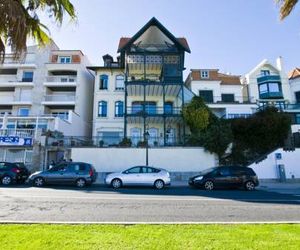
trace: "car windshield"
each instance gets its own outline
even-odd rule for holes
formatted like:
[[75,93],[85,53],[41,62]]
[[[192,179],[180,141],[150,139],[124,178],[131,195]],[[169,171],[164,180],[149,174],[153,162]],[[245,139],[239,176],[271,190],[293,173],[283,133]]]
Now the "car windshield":
[[211,168],[204,170],[200,172],[201,175],[205,175],[215,170],[216,169],[218,168],[216,167],[212,167],[214,168]]

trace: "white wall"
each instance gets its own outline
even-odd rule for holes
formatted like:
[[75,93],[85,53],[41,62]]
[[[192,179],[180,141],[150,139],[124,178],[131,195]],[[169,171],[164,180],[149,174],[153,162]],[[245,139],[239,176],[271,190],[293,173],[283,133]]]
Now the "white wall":
[[268,155],[267,159],[257,164],[252,164],[248,167],[254,168],[253,169],[256,173],[258,175],[259,179],[278,179],[278,173],[276,167],[275,153],[281,153],[282,157],[282,159],[281,160],[277,160],[277,164],[282,164],[285,166],[285,170],[286,176],[289,179],[293,178],[292,177],[293,174],[295,178],[300,178],[300,149],[296,149],[295,151],[283,151],[283,149],[279,149],[275,151]]
[[[98,172],[110,172],[121,171],[136,165],[145,165],[145,156],[146,150],[143,148],[72,148],[71,156],[74,161],[81,161],[93,164]],[[212,167],[216,165],[216,159],[214,155],[204,151],[204,148],[154,148],[149,150],[149,165],[165,169],[172,172],[197,172]]]

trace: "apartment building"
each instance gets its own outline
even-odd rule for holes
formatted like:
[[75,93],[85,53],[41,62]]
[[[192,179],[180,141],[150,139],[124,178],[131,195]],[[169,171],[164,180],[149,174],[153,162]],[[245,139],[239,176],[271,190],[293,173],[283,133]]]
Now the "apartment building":
[[192,69],[188,76],[185,82],[186,87],[190,89],[195,95],[201,96],[213,112],[216,115],[221,118],[231,118],[246,117],[256,112],[257,107],[255,99],[243,93],[243,86],[240,79],[240,75],[234,75],[222,73],[217,69]]
[[13,161],[20,161],[29,164],[32,162],[32,156],[33,148],[35,144],[43,143],[42,137],[44,132],[48,130],[61,132],[66,136],[90,136],[92,113],[92,109],[93,83],[94,79],[93,74],[86,69],[89,64],[88,60],[81,51],[75,50],[60,50],[54,42],[40,49],[38,46],[31,46],[27,48],[27,53],[23,54],[19,59],[15,59],[12,54],[7,54],[4,60],[4,63],[0,65],[0,160]]
[[188,44],[185,38],[177,38],[171,33],[156,19],[154,17],[132,37],[122,37],[119,42],[118,51],[119,55],[116,61],[109,55],[104,55],[104,66],[99,66],[87,67],[95,72],[93,128],[93,136],[104,145],[118,144],[125,137],[130,139],[134,146],[145,140],[145,136],[149,134],[149,144],[157,146],[174,145],[183,143],[185,128],[182,117],[181,111],[185,101],[185,92],[183,79],[184,61],[185,52],[190,52]]

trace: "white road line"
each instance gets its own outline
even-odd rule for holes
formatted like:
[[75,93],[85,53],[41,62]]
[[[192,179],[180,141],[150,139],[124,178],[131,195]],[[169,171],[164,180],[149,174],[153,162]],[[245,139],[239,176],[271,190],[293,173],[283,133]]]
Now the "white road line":
[[0,224],[56,224],[61,224],[78,225],[83,224],[106,225],[133,225],[138,224],[161,225],[207,225],[216,224],[225,225],[229,224],[229,225],[252,224],[300,224],[300,220],[282,221],[237,221],[233,222],[229,221],[198,221],[200,222],[194,221],[176,221],[158,222],[152,221],[154,222],[144,221],[106,221],[102,222],[88,221],[34,221],[30,220],[26,221],[22,220],[0,220]]
[[139,200],[143,201],[147,200],[152,201],[167,201],[165,202],[172,201],[235,201],[240,202],[238,201],[244,202],[242,201],[265,202],[300,202],[300,199],[246,199],[242,199],[236,198],[237,199],[230,198],[232,199],[220,198],[187,198],[189,197],[183,198],[174,198],[169,196],[159,197],[149,197],[133,196],[121,197],[113,196],[115,197],[109,196],[110,197],[105,196],[93,195],[92,197],[86,196],[56,196],[50,195],[52,196],[34,195],[23,195],[9,194],[11,195],[0,196],[0,198],[43,198],[51,200],[54,199],[65,199],[72,200],[70,199],[79,200],[133,200]]

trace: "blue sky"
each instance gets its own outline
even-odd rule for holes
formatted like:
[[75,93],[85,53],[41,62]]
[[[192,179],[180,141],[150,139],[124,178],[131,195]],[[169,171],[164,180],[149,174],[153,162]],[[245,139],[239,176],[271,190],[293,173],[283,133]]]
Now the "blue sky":
[[116,57],[119,38],[123,36],[133,36],[153,15],[168,29],[176,36],[184,36],[188,40],[192,53],[186,56],[186,73],[192,68],[218,68],[222,71],[234,74],[243,74],[249,71],[262,60],[266,58],[273,62],[279,56],[283,57],[287,71],[300,66],[300,5],[283,23],[279,19],[278,8],[273,0],[185,0],[100,0],[71,0],[79,14],[77,23],[65,21],[62,27],[58,27],[52,22],[42,16],[42,20],[51,30],[51,35],[61,49],[81,49],[89,58],[94,65],[102,65],[102,55],[108,53]]

